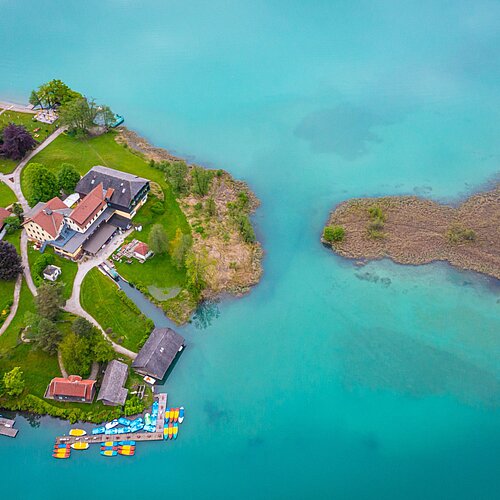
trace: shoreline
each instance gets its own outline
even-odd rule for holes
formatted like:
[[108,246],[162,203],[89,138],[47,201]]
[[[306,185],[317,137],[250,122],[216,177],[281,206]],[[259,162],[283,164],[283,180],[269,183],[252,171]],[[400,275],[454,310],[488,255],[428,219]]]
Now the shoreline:
[[[476,272],[500,281],[500,184],[497,184],[493,189],[473,194],[456,205],[444,204],[416,196],[392,196],[376,198],[358,198],[345,201],[336,206],[329,215],[327,226],[342,226],[346,232],[343,241],[326,241],[324,235],[320,238],[323,244],[331,249],[337,254],[348,259],[372,261],[387,258],[398,264],[405,265],[423,265],[435,262],[445,262],[458,269]],[[369,213],[375,207],[377,211],[375,216]]]

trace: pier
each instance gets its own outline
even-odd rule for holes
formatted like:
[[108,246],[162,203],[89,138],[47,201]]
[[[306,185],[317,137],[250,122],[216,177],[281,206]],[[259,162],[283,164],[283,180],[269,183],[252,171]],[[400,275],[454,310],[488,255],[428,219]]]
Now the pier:
[[15,438],[18,432],[18,429],[13,428],[15,421],[13,420],[2,417],[0,417],[0,435],[3,435],[9,437]]
[[158,414],[155,432],[142,432],[121,434],[109,435],[105,434],[78,436],[60,436],[56,438],[56,444],[71,444],[79,442],[85,442],[91,444],[96,444],[111,441],[115,442],[128,440],[141,441],[147,441],[164,440],[164,432],[165,414],[167,399],[167,394],[157,394],[158,404]]

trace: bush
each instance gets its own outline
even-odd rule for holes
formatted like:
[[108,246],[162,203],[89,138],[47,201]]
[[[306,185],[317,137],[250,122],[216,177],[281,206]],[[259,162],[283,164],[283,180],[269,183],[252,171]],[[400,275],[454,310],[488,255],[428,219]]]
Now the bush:
[[124,415],[129,416],[144,412],[145,407],[144,402],[134,395],[125,402],[124,411]]
[[465,242],[472,242],[476,240],[476,233],[471,229],[467,229],[459,225],[454,225],[447,231],[446,236],[449,242],[453,244]]
[[159,201],[157,202],[156,202],[151,206],[151,210],[154,214],[159,215],[163,214],[165,212],[165,208],[163,203]]
[[381,207],[377,205],[374,205],[368,209],[368,212],[372,220],[379,219],[383,222],[385,222],[386,218],[385,214],[383,212]]
[[341,226],[335,225],[337,226],[327,226],[324,228],[323,235],[324,240],[330,243],[343,241],[345,234],[345,229]]

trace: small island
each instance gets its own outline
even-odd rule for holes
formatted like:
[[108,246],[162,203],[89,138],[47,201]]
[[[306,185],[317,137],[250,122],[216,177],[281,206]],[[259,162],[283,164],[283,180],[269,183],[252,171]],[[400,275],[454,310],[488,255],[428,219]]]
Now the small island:
[[500,279],[500,184],[490,191],[473,195],[456,207],[439,203],[414,196],[401,196],[353,199],[343,202],[332,211],[322,235],[321,241],[341,256],[359,260],[389,258],[398,263],[417,265],[425,264],[435,261],[445,261],[460,269],[474,271]]

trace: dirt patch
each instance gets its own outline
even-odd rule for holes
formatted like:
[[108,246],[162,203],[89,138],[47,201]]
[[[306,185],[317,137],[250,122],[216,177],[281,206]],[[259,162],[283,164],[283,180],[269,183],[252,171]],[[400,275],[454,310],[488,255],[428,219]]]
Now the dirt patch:
[[[472,196],[456,208],[413,196],[354,199],[340,204],[330,215],[328,222],[329,226],[341,225],[345,228],[345,236],[343,242],[329,243],[322,239],[324,244],[332,247],[335,252],[343,256],[356,259],[377,259],[388,257],[396,262],[404,264],[424,264],[436,261],[446,261],[459,268],[476,271],[500,279],[500,184],[494,190]],[[381,227],[375,238],[368,228],[374,222],[373,207],[380,207],[383,215]]]

